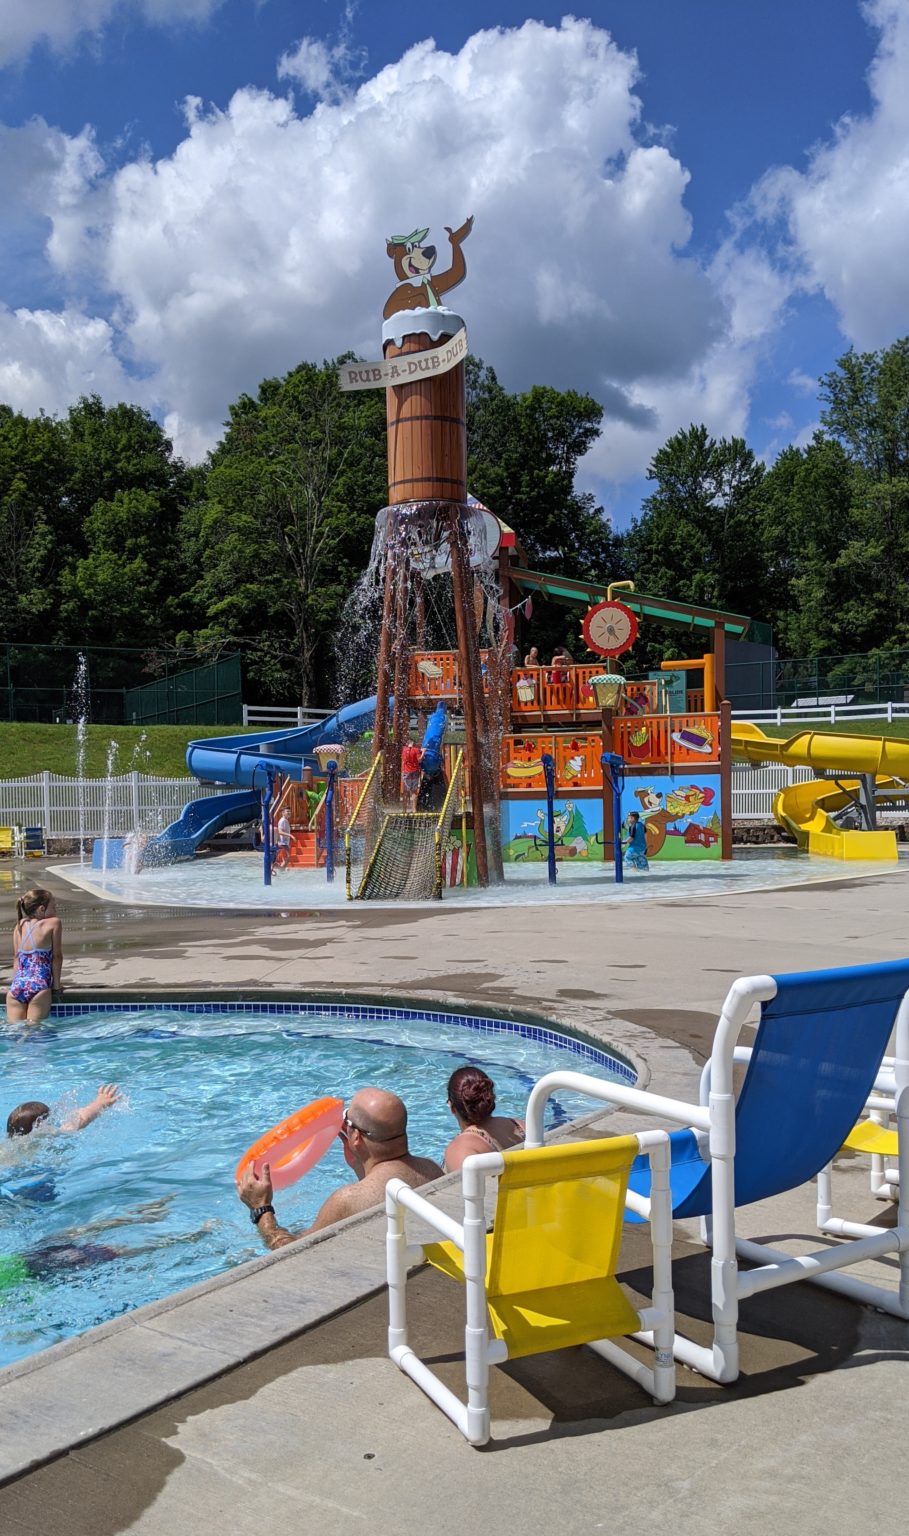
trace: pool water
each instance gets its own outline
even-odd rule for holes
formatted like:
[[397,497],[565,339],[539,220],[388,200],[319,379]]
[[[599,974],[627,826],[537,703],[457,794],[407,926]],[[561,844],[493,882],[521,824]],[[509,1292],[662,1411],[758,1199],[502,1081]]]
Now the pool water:
[[[622,884],[616,884],[611,864],[560,863],[557,885],[549,886],[546,865],[506,864],[504,884],[485,889],[457,887],[443,891],[444,904],[479,907],[600,902],[624,904],[650,900],[678,900],[728,895],[843,878],[907,872],[907,863],[864,861],[856,864],[805,854],[789,846],[768,849],[737,849],[732,861],[652,861],[648,872],[627,871]],[[323,870],[294,869],[275,872],[271,886],[264,886],[261,856],[240,852],[201,857],[166,867],[145,869],[137,876],[118,869],[103,873],[74,863],[55,866],[50,872],[93,894],[114,901],[144,905],[219,909],[316,910],[347,905],[343,867],[330,885]],[[369,907],[426,907],[428,903],[370,901]]]
[[[264,1250],[234,1190],[236,1161],[261,1133],[303,1104],[329,1093],[348,1099],[365,1082],[395,1090],[408,1103],[411,1150],[438,1159],[456,1128],[445,1101],[450,1071],[467,1061],[483,1064],[496,1083],[499,1111],[521,1115],[534,1079],[561,1066],[616,1080],[634,1080],[631,1069],[597,1050],[540,1029],[438,1015],[428,1018],[379,1007],[304,1009],[293,1004],[196,1005],[78,1011],[75,1004],[43,1029],[0,1035],[1,1119],[19,1102],[37,1098],[49,1103],[57,1126],[105,1082],[119,1083],[124,1100],[78,1134],[33,1133],[0,1146],[0,1234],[0,1366],[258,1255]],[[280,1220],[294,1230],[310,1223],[330,1189],[353,1178],[337,1142],[314,1171],[275,1199]],[[563,1095],[553,1102],[550,1124],[592,1110],[591,1101]],[[16,1195],[17,1182],[41,1176],[43,1200]],[[24,1277],[18,1256],[38,1249],[45,1257],[31,1262],[40,1275]],[[58,1267],[63,1259],[86,1257],[85,1246],[99,1250],[85,1267]]]

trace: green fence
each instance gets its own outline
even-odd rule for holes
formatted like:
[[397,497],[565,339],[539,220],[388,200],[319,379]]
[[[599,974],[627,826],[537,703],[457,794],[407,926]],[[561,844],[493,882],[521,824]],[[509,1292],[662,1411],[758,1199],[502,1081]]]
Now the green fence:
[[738,708],[790,707],[796,703],[823,702],[880,703],[909,701],[909,653],[909,649],[891,651],[790,659],[779,659],[748,663],[748,667],[727,666],[727,691],[736,694],[735,703]]
[[185,663],[142,648],[79,647],[6,643],[0,646],[0,720],[39,723],[72,723],[84,716],[90,723],[111,725],[129,723],[239,724],[242,720],[241,658],[236,653],[217,662],[188,668]]
[[172,723],[184,724],[232,725],[242,723],[242,684],[240,655],[235,654],[220,661],[179,672],[127,690],[124,703],[124,723],[138,725]]

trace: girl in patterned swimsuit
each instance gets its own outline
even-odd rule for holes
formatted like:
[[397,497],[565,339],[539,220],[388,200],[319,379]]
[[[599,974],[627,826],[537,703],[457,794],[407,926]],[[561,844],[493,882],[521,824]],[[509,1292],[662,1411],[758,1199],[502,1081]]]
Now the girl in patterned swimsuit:
[[523,1120],[495,1115],[496,1100],[493,1082],[481,1068],[466,1065],[453,1072],[448,1084],[448,1104],[458,1123],[459,1131],[447,1147],[444,1156],[445,1172],[453,1172],[461,1167],[466,1157],[476,1153],[504,1150],[523,1143],[525,1132]]
[[7,1021],[12,1022],[40,1023],[50,1012],[53,989],[59,988],[62,965],[62,923],[56,912],[53,894],[41,888],[26,892],[17,903],[18,920],[13,933],[13,949],[15,960],[15,972],[6,1000]]

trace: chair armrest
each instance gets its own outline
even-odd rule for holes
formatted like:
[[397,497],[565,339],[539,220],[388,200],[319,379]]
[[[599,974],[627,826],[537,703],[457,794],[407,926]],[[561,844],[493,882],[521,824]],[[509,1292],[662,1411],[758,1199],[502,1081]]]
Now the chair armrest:
[[464,1227],[441,1211],[400,1179],[393,1179],[385,1186],[386,1212],[388,1216],[394,1215],[394,1206],[398,1205],[412,1212],[421,1218],[444,1238],[452,1242],[463,1252],[464,1246]]
[[705,1131],[710,1131],[710,1108],[619,1084],[611,1083],[579,1073],[555,1072],[546,1075],[537,1082],[531,1092],[527,1105],[525,1146],[529,1148],[543,1146],[543,1113],[546,1102],[551,1094],[561,1089],[596,1099],[615,1106],[633,1110],[683,1126]]

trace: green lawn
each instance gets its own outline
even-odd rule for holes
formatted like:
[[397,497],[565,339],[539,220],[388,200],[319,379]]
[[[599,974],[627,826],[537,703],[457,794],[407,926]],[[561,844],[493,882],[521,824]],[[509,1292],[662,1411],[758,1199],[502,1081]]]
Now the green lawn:
[[[163,777],[188,776],[185,760],[186,747],[190,740],[242,733],[242,727],[168,726],[99,726],[87,727],[85,771],[88,776],[103,776],[106,771],[109,744],[114,740],[119,748],[115,772],[124,773],[136,768],[145,773]],[[0,722],[0,779],[17,778],[45,771],[76,776],[76,726]]]

